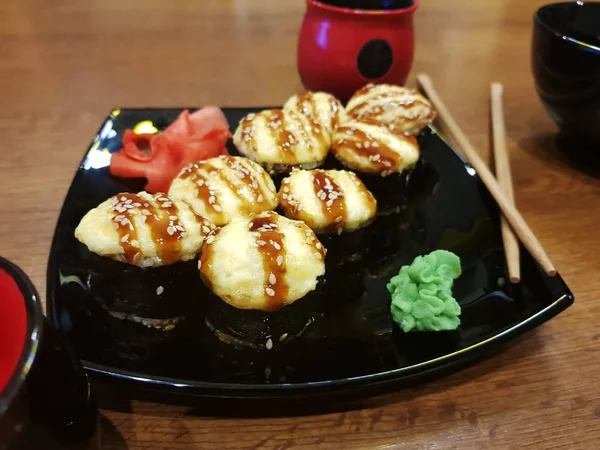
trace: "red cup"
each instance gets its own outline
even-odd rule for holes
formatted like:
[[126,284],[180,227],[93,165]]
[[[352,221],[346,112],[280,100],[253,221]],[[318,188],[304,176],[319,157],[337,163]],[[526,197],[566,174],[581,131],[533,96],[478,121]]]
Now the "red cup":
[[343,101],[348,100],[354,92],[369,82],[404,85],[412,67],[414,52],[414,39],[413,14],[420,4],[417,0],[410,6],[402,9],[376,10],[344,8],[322,3],[316,0],[306,0],[307,8],[299,37],[298,50],[298,69],[303,83],[307,90],[329,92]]

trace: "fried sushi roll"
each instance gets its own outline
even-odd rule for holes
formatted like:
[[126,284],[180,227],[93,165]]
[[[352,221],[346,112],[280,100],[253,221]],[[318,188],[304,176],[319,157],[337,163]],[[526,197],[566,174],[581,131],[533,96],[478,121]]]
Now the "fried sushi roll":
[[252,113],[242,119],[234,134],[233,140],[238,150],[241,154],[265,167],[271,173],[290,172],[294,167],[309,169],[322,165],[330,149],[331,141],[329,134],[325,128],[318,123],[314,123],[309,117],[292,111],[276,110],[266,110],[256,114]]
[[107,200],[85,214],[75,231],[75,236],[89,251],[82,250],[86,263],[86,281],[93,299],[114,318],[127,320],[152,328],[168,331],[180,322],[193,307],[187,294],[202,287],[195,276],[195,262],[191,261],[197,254],[205,238],[216,227],[211,222],[198,215],[185,203],[170,198],[162,193],[155,194],[142,193],[122,193]]
[[415,90],[388,84],[368,84],[353,95],[346,106],[346,111],[350,120],[367,121],[372,121],[384,124],[393,130],[415,135],[430,124],[436,118],[436,111],[428,100]]
[[358,177],[352,172],[341,170],[296,170],[283,180],[279,194],[280,204],[287,218],[298,220],[302,220],[317,233],[336,233],[340,234],[345,231],[353,231],[366,226],[374,219],[377,211],[377,202],[375,198]]
[[119,194],[107,200],[88,212],[82,219],[75,231],[75,237],[95,254],[140,267],[158,267],[192,259],[196,256],[206,236],[215,226],[209,221],[194,212],[186,203],[169,198],[166,194],[158,193],[153,195],[146,192]]
[[324,92],[308,92],[295,95],[288,99],[284,106],[284,111],[289,111],[309,117],[313,124],[317,124],[322,126],[328,134],[332,134],[336,127],[344,123],[347,119],[346,111],[340,101],[332,95]]
[[206,240],[202,248],[199,267],[202,279],[209,289],[227,303],[239,309],[251,309],[269,312],[275,311],[300,299],[316,288],[319,277],[325,273],[324,259],[326,251],[311,229],[302,222],[290,220],[273,212],[265,212],[258,215],[235,219],[226,226],[213,232]]
[[420,156],[420,150],[416,138],[373,121],[351,121],[337,128],[333,136],[332,152],[335,156],[344,166],[357,171],[371,174],[375,174],[385,177],[394,173],[402,173],[414,167]]
[[191,206],[196,214],[203,216],[218,226],[224,226],[236,217],[249,215],[275,209],[277,205],[277,193],[273,181],[267,172],[260,166],[247,158],[226,155],[192,164],[182,171],[173,181],[169,190],[169,196],[176,200],[182,201]]

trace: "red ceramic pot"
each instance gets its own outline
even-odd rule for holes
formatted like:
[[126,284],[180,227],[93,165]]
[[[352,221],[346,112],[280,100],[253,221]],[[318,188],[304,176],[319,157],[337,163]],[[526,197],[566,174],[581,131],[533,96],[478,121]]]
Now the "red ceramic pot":
[[369,82],[388,83],[404,85],[412,67],[414,49],[413,14],[420,4],[417,0],[410,6],[402,9],[382,10],[373,10],[344,8],[322,3],[316,0],[306,0],[307,8],[299,38],[298,51],[298,69],[305,87],[312,91],[326,91],[345,101],[357,90]]

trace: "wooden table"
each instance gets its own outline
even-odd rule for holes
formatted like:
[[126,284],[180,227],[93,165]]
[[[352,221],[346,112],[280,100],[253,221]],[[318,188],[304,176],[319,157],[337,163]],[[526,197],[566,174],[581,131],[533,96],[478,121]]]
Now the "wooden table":
[[[253,418],[212,418],[207,410],[200,414],[184,407],[134,402],[128,412],[102,411],[102,449],[304,449],[515,448],[526,445],[538,448],[598,448],[600,436],[600,332],[598,254],[600,247],[599,173],[577,169],[557,152],[553,141],[556,129],[535,95],[530,68],[530,45],[533,11],[544,2],[537,0],[424,0],[416,18],[417,40],[415,70],[430,73],[440,93],[473,143],[483,152],[489,151],[488,83],[503,81],[517,204],[577,298],[574,306],[500,355],[427,385],[361,401],[354,410],[288,417]],[[280,104],[293,93],[302,90],[295,63],[296,41],[304,10],[302,0],[144,0],[62,0],[54,2],[23,0],[0,4],[0,80],[2,104],[0,111],[0,254],[21,265],[43,294],[48,251],[61,203],[83,153],[106,113],[116,106],[164,106],[214,104],[228,106]]]

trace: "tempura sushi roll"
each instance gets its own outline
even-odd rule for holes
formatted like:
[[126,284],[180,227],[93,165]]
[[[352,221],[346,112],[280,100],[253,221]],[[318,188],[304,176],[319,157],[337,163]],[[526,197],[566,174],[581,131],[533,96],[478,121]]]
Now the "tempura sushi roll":
[[355,173],[343,170],[322,170],[318,169],[309,171],[300,170],[293,171],[288,177],[283,180],[279,194],[280,204],[286,217],[296,220],[301,220],[318,233],[338,233],[353,231],[366,226],[374,220],[377,210],[377,200],[367,189]]
[[[266,340],[258,342],[270,332],[275,340],[281,337],[274,334],[294,334],[300,332],[307,324],[307,311],[313,306],[305,298],[317,288],[319,278],[325,274],[325,249],[311,229],[302,222],[290,220],[273,212],[265,212],[254,216],[237,218],[224,227],[215,231],[208,236],[202,248],[199,264],[200,275],[207,287],[218,297],[211,301],[211,312],[207,317],[208,323],[219,333],[230,336],[237,336],[236,340],[250,346],[267,345]],[[274,315],[287,318],[284,320],[269,320]],[[274,323],[276,330],[270,329],[269,323]]]
[[277,205],[277,193],[273,181],[267,172],[260,166],[247,158],[231,156],[221,156],[192,164],[186,168],[173,180],[169,192],[171,198],[182,201],[191,206],[196,214],[206,218],[219,227],[225,225],[235,217],[253,214],[275,209]]
[[195,258],[205,238],[216,226],[196,213],[187,204],[170,198],[162,193],[155,194],[141,193],[121,193],[107,200],[88,212],[81,220],[75,231],[75,237],[90,251],[85,253],[89,260],[90,274],[88,282],[95,299],[113,316],[120,319],[128,319],[150,327],[167,327],[176,323],[185,315],[187,307],[181,294],[194,279],[194,262],[190,261]]
[[332,95],[324,92],[308,92],[295,95],[288,99],[284,106],[284,111],[289,111],[309,117],[313,124],[321,125],[327,133],[331,134],[336,127],[344,123],[347,119],[346,111],[340,101]]
[[344,166],[357,171],[369,174],[373,174],[385,177],[395,173],[401,173],[413,168],[420,157],[420,150],[416,138],[374,122],[367,122],[351,121],[336,129],[333,136],[332,152],[335,156]]
[[399,86],[387,84],[368,84],[353,95],[347,103],[346,110],[350,120],[367,121],[373,121],[384,125],[395,131],[416,135],[436,118],[435,110],[429,101],[415,90]]
[[322,125],[315,123],[307,116],[292,111],[276,110],[266,110],[259,113],[252,113],[243,118],[235,132],[233,138],[234,143],[241,154],[265,167],[271,173],[290,172],[294,167],[309,169],[322,165],[330,149],[331,141],[329,134]]

